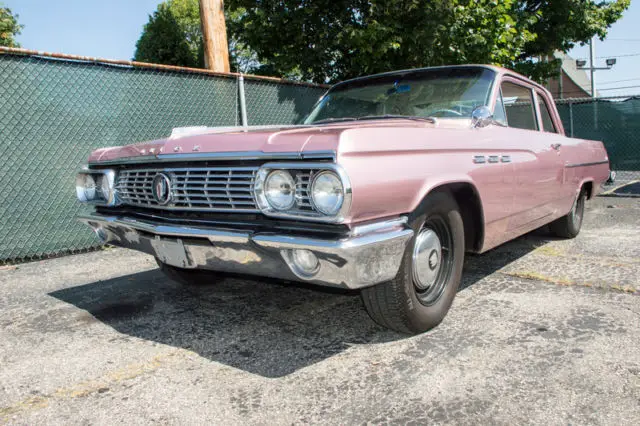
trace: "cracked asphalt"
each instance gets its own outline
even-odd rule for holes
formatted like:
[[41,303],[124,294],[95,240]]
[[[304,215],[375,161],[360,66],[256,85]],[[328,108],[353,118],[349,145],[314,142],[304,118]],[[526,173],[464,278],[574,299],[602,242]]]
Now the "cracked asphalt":
[[640,424],[640,199],[601,197],[589,203],[582,233],[575,240],[550,240],[540,231],[466,260],[464,281],[448,316],[439,327],[421,336],[407,337],[379,328],[368,318],[357,295],[289,284],[231,278],[206,288],[183,288],[164,277],[149,256],[119,249],[112,249],[0,269],[0,424],[280,424],[303,423],[338,424],[368,423],[507,424]]

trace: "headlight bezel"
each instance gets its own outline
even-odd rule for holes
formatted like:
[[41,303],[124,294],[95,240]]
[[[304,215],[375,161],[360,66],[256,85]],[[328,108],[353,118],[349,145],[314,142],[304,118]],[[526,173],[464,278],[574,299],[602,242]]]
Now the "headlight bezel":
[[[309,186],[309,198],[312,205],[314,209],[323,214],[327,216],[332,216],[338,213],[342,207],[342,205],[344,202],[344,189],[341,178],[337,174],[330,170],[323,170],[314,175],[312,180]],[[315,186],[319,180],[322,176],[331,176],[337,179],[340,184],[341,188],[341,197],[340,202],[338,208],[333,211],[328,211],[324,210],[319,206],[315,196]]]
[[[116,171],[112,169],[94,169],[82,168],[76,176],[76,194],[79,201],[88,204],[103,206],[114,206],[118,204],[117,193],[115,186],[116,176]],[[91,176],[93,180],[93,198],[89,197],[87,193],[87,187],[86,183],[87,175]],[[103,193],[106,185],[107,193]]]
[[[344,169],[339,165],[334,163],[312,162],[292,162],[290,163],[266,163],[257,171],[254,183],[254,196],[258,207],[265,216],[280,218],[331,223],[339,223],[344,221],[350,210],[352,198],[352,189],[350,181]],[[278,210],[269,204],[264,192],[264,185],[269,174],[276,170],[283,170],[290,173],[295,183],[297,184],[297,173],[302,172],[317,171],[315,175],[308,181],[309,201],[313,210],[302,210],[298,208],[298,195],[296,190],[294,205],[290,210]],[[310,190],[315,177],[325,172],[331,172],[338,177],[342,185],[343,191],[343,198],[342,205],[334,215],[328,215],[321,212],[314,206]]]

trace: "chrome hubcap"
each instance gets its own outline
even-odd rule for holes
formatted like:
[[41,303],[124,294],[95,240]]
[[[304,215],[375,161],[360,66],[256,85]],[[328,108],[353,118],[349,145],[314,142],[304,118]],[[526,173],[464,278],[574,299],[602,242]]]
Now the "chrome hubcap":
[[441,242],[437,234],[431,229],[425,227],[418,235],[416,239],[413,251],[413,281],[417,289],[422,290],[427,290],[434,286],[441,268],[442,262],[442,247]]

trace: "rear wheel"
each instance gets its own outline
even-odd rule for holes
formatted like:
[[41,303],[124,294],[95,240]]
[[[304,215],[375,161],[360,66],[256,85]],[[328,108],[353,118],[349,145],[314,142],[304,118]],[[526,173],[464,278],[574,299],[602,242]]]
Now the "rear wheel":
[[553,235],[562,238],[574,238],[579,234],[583,220],[585,206],[587,195],[586,191],[582,189],[575,201],[570,212],[566,215],[558,219],[550,224],[549,227]]
[[445,192],[438,192],[428,196],[415,213],[411,215],[410,224],[414,231],[414,236],[407,248],[398,274],[393,280],[363,289],[361,293],[364,304],[371,318],[380,325],[400,332],[412,334],[424,332],[436,326],[442,321],[449,309],[456,294],[461,279],[465,248],[463,221],[457,204],[452,196]]
[[161,271],[170,279],[180,284],[187,286],[202,286],[209,285],[221,280],[222,278],[221,274],[212,271],[197,269],[188,269],[176,267],[164,263],[157,258],[155,259]]

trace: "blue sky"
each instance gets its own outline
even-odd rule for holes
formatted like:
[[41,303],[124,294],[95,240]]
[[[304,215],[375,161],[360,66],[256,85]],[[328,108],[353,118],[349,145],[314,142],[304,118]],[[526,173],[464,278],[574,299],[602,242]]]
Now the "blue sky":
[[131,59],[134,53],[136,43],[144,25],[148,20],[148,16],[154,12],[161,0],[29,0],[0,0],[15,13],[19,14],[19,22],[25,26],[18,40],[23,48],[113,59]]
[[[135,49],[135,44],[144,25],[161,0],[58,0],[54,2],[50,0],[0,0],[4,4],[20,15],[19,21],[26,26],[18,39],[23,48],[113,59],[131,59]],[[640,94],[640,32],[637,28],[640,24],[640,1],[635,0],[622,19],[611,28],[607,40],[596,42],[596,56],[601,56],[596,65],[604,65],[605,57],[617,57],[617,63],[613,70],[597,72],[598,89],[602,96]],[[588,47],[575,47],[570,53],[574,58],[588,58]]]

